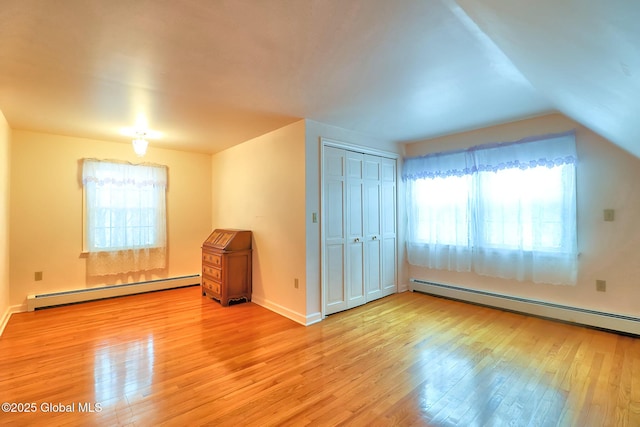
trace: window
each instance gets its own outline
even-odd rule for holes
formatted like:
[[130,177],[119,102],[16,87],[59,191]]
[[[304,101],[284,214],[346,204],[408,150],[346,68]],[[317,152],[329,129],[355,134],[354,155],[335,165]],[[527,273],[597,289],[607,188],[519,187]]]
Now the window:
[[82,172],[85,198],[85,250],[89,252],[88,271],[90,275],[105,275],[166,268],[166,206],[167,170],[165,166],[140,165],[85,159]]
[[415,203],[418,215],[415,236],[417,240],[425,242],[432,242],[446,245],[465,246],[469,245],[469,218],[467,204],[469,199],[470,181],[466,176],[460,177],[453,176],[445,178],[439,177],[428,179],[420,179],[415,181]]
[[563,164],[554,167],[538,166],[523,170],[518,168],[508,169],[495,172],[480,172],[477,177],[481,194],[478,208],[481,228],[478,234],[478,245],[485,247],[530,251],[534,250],[550,252],[570,250],[564,246],[572,243],[565,240],[562,233],[564,218],[563,202],[566,196],[562,183],[564,174],[572,174],[574,164]]
[[577,241],[576,236],[575,135],[571,132],[507,143],[478,146],[463,151],[439,153],[405,160],[403,178],[406,182],[409,226],[407,249],[410,263],[431,268],[459,271],[474,271],[480,274],[538,282],[574,284],[576,280]]

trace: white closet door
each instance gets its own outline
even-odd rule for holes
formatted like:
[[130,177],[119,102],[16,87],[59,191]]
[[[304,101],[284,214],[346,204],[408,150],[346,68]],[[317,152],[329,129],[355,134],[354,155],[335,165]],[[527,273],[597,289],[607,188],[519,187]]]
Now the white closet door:
[[397,202],[396,185],[396,159],[381,158],[381,238],[382,242],[381,255],[381,273],[382,289],[383,297],[397,292],[397,229],[396,206]]
[[367,301],[372,301],[383,296],[382,283],[381,258],[382,253],[381,240],[381,158],[376,156],[368,155],[364,155],[364,168],[365,174],[364,178],[365,222],[365,258],[364,262],[365,274],[366,295]]
[[363,154],[346,151],[347,177],[347,203],[346,207],[347,253],[346,267],[347,271],[347,308],[352,308],[366,303],[364,260],[364,219],[363,215],[364,201],[364,193],[363,189],[364,183],[363,175],[364,171],[364,158]]
[[323,171],[322,175],[323,197],[322,213],[324,310],[327,315],[358,306],[370,301],[397,292],[396,271],[396,160],[323,145]]
[[347,309],[346,280],[346,268],[345,245],[346,240],[344,215],[346,203],[346,158],[344,150],[325,146],[323,153],[323,191],[324,195],[323,206],[323,237],[324,241],[323,278],[325,297],[325,314],[332,314]]

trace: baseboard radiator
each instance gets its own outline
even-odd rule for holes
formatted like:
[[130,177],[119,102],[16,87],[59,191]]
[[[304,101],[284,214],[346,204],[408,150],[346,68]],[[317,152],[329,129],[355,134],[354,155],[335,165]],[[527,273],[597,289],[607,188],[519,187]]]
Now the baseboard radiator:
[[419,292],[472,303],[543,317],[604,329],[634,335],[640,335],[640,318],[574,307],[558,304],[506,295],[484,291],[465,288],[415,279],[411,279],[411,290]]
[[91,288],[59,292],[27,296],[27,311],[33,311],[42,308],[75,303],[135,294],[176,288],[200,284],[200,274],[148,281]]

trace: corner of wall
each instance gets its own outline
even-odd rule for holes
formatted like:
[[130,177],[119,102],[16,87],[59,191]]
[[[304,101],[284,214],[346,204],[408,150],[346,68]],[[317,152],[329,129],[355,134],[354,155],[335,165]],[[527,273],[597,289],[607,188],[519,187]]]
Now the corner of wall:
[[11,130],[1,110],[0,113],[0,220],[0,315],[0,336],[9,319],[11,313],[9,304],[10,298],[9,259],[9,232],[10,228],[9,219],[10,187],[10,171],[11,167],[10,156]]
[[[306,121],[302,119],[285,126],[215,154],[212,159],[212,228],[241,228],[253,231],[253,301],[300,323],[305,323],[306,270],[304,241],[305,237],[305,135]],[[293,285],[296,277],[301,285],[296,290]]]
[[2,335],[12,313],[10,309],[10,307],[6,307],[6,309],[0,318],[0,336]]
[[[166,165],[170,172],[170,184],[167,193],[168,269],[118,276],[88,277],[86,273],[86,257],[82,256],[82,186],[78,179],[79,168],[78,160],[87,157],[139,162],[129,144],[23,130],[12,130],[11,135],[11,177],[9,185],[11,190],[10,216],[9,273],[8,279],[10,290],[7,303],[0,302],[0,314],[7,305],[14,306],[23,304],[27,295],[84,289],[101,286],[180,277],[200,271],[200,247],[210,232],[211,206],[210,195],[211,166],[210,155],[155,147],[147,152],[144,161]],[[34,271],[43,271],[44,280],[34,281]],[[34,240],[47,241],[47,245],[31,245]],[[32,169],[33,164],[41,165],[35,174]],[[0,234],[5,231],[4,225],[0,218]],[[0,235],[0,253],[5,240]],[[0,201],[3,194],[0,183]],[[0,175],[4,169],[0,162]],[[53,222],[57,227],[49,226]]]

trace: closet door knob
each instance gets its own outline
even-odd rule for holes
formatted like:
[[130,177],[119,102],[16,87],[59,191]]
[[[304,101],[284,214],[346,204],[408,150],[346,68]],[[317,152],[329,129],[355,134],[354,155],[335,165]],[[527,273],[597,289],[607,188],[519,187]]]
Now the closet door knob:
[[355,238],[354,241],[355,242],[360,242],[360,239],[359,238]]

